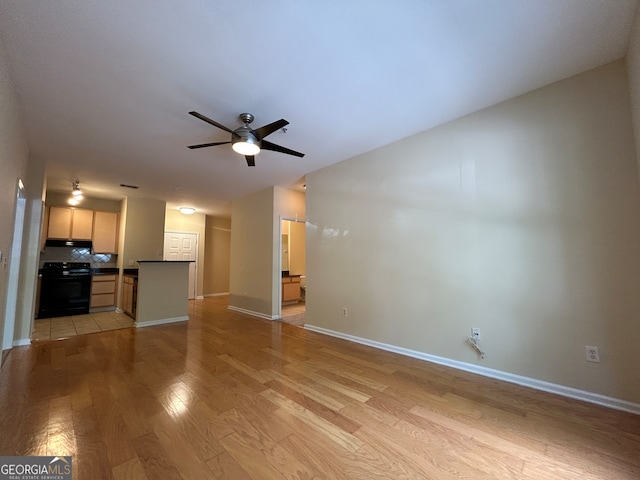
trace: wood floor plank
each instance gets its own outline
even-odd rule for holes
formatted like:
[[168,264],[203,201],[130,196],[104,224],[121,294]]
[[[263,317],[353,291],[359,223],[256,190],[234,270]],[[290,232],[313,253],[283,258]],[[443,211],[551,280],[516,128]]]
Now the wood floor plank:
[[226,450],[214,458],[207,461],[207,465],[213,474],[212,478],[219,479],[250,480],[254,480],[247,471],[243,469],[235,459]]
[[184,480],[184,478],[179,472],[175,465],[171,463],[169,456],[155,432],[150,432],[133,439],[133,443],[137,453],[137,457],[140,461],[147,477],[151,480]]
[[260,394],[264,396],[275,404],[281,407],[283,411],[296,417],[344,448],[349,451],[357,451],[363,444],[355,437],[295,402],[272,390],[268,389]]
[[[74,479],[156,480],[197,478],[226,479],[301,478],[310,480],[361,479],[407,479],[628,480],[640,478],[640,416],[541,392],[324,335],[284,323],[258,319],[228,310],[226,296],[189,301],[189,321],[140,329],[127,328],[53,341],[40,341],[10,350],[0,371],[0,455],[72,455]],[[75,329],[90,325],[89,318],[79,318]]]
[[139,459],[137,457],[112,468],[112,475],[114,480],[149,480]]
[[290,387],[277,381],[272,381],[265,384],[270,388],[298,404],[317,415],[332,423],[341,429],[347,432],[352,433],[358,429],[361,425],[338,412],[344,407],[333,409],[325,404],[317,402],[314,398],[306,396],[299,390]]
[[190,479],[208,478],[213,475],[211,471],[205,462],[222,452],[216,449],[210,449],[202,448],[203,444],[208,444],[205,439],[198,436],[186,436],[176,422],[167,415],[159,414],[154,421],[154,432],[159,442],[167,456],[166,460],[172,464],[178,471],[183,478]]

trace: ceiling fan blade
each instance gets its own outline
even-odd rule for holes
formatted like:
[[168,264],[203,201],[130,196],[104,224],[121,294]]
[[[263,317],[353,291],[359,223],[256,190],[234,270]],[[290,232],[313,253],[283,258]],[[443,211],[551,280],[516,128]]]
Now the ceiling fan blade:
[[255,156],[251,156],[245,155],[246,160],[249,167],[255,167]]
[[218,142],[201,144],[188,146],[189,149],[195,149],[208,147],[226,144],[232,143],[228,141],[226,142]]
[[284,127],[290,123],[284,119],[279,120],[254,130],[253,129],[251,133],[259,140],[261,140],[272,133]]
[[232,130],[217,122],[197,112],[193,111],[192,111],[188,113],[204,121],[221,129],[230,133],[234,133],[233,132]]
[[265,150],[269,150],[291,155],[299,157],[304,157],[305,154],[298,152],[292,150],[272,143],[265,140],[261,141],[261,148]]

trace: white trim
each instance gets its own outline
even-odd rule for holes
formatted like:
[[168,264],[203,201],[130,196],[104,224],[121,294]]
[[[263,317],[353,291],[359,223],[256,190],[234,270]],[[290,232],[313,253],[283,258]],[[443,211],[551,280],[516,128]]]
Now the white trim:
[[640,415],[640,403],[636,403],[578,389],[506,372],[463,362],[391,345],[327,329],[305,323],[304,328],[311,331],[335,337],[402,355],[461,370],[550,393],[635,414]]
[[13,345],[14,347],[21,346],[27,346],[31,344],[31,342],[30,338],[25,338],[21,339],[18,339],[13,341]]
[[205,294],[204,297],[211,297],[224,296],[228,296],[229,294],[229,292],[224,292],[222,293],[217,293]]
[[135,328],[142,328],[151,326],[158,325],[173,323],[186,321],[190,318],[187,316],[181,316],[179,317],[167,318],[142,322],[135,322]]
[[204,296],[202,295],[198,295],[194,298],[197,300],[203,300],[204,298]]
[[3,329],[0,333],[2,337],[0,340],[2,341],[1,350],[6,350],[12,348],[15,329],[17,321],[18,303],[18,295],[20,276],[22,252],[22,246],[25,228],[26,202],[24,187],[22,180],[18,177],[15,196],[16,200],[14,207],[11,246],[10,246],[8,258],[4,257],[5,269],[8,262],[8,268],[6,284],[6,292],[4,312],[0,312],[3,316]]
[[268,320],[277,320],[279,317],[276,315],[273,316],[241,308],[229,305],[227,309],[248,315],[257,317]]

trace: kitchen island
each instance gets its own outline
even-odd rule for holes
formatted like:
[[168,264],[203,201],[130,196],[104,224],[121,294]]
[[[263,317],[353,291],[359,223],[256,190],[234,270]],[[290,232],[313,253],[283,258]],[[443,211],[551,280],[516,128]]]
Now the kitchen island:
[[184,321],[188,320],[188,302],[189,264],[193,261],[175,261],[139,260],[136,308],[136,327],[143,327]]

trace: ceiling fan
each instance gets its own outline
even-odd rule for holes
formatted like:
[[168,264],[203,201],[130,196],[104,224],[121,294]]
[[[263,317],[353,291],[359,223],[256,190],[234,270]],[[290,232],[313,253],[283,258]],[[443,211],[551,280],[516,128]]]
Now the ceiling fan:
[[198,118],[231,134],[231,141],[209,143],[187,146],[191,149],[203,148],[231,143],[233,150],[245,156],[248,166],[252,167],[255,166],[255,155],[259,153],[261,149],[274,151],[303,158],[304,154],[264,140],[265,137],[289,124],[287,120],[281,119],[272,123],[256,129],[252,129],[248,126],[254,119],[253,115],[249,113],[243,113],[238,116],[244,124],[242,127],[232,130],[217,122],[195,111],[192,111],[188,113]]

